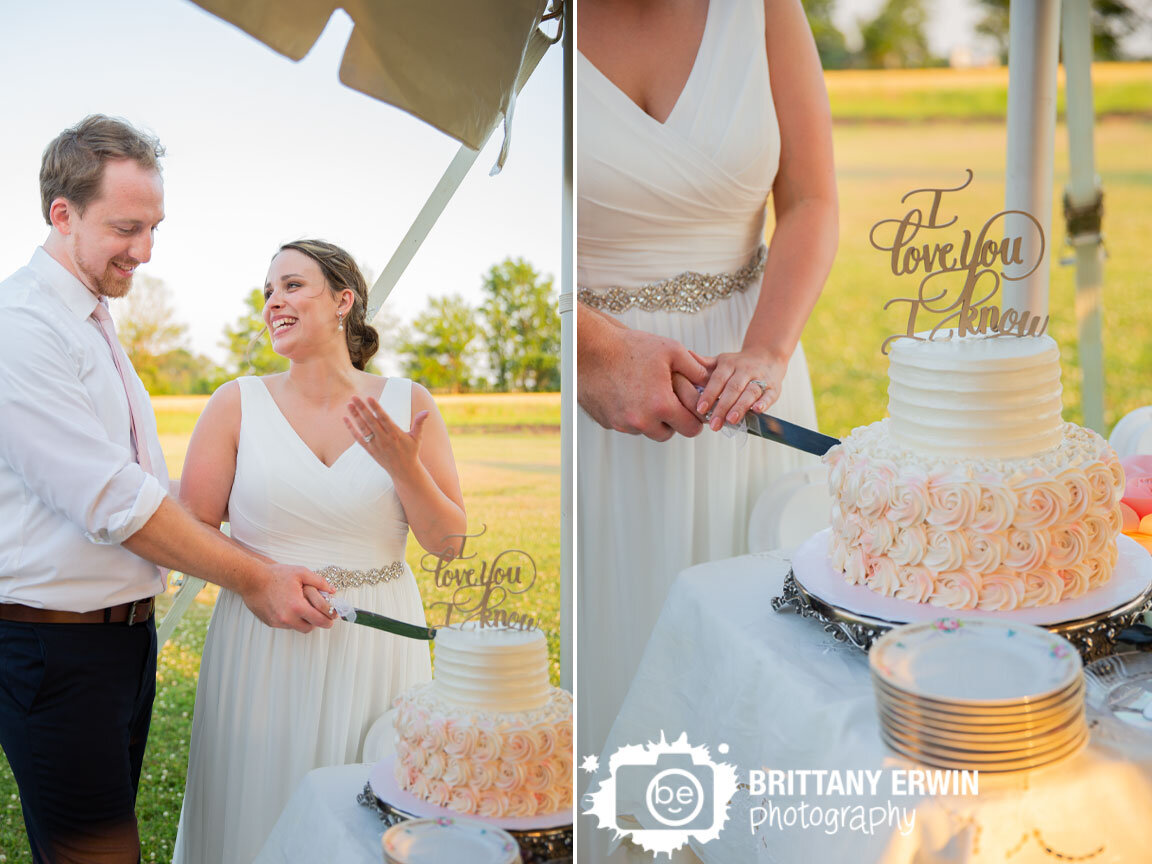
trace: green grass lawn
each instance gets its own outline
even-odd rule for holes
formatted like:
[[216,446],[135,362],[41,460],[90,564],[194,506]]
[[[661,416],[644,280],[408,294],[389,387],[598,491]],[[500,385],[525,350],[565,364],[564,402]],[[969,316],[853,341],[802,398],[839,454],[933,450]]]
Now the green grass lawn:
[[[937,121],[978,120],[1001,122],[1006,115],[1008,96],[1008,67],[971,69],[936,68],[912,70],[838,70],[824,73],[833,116],[839,123],[909,122],[920,123]],[[1097,63],[1092,66],[1093,106],[1097,115],[1137,115],[1147,119],[1152,116],[1152,63]],[[1062,117],[1065,108],[1064,71],[1062,66],[1058,73],[1057,114]]]
[[[559,393],[524,396],[485,395],[436,398],[449,424],[472,534],[486,526],[485,534],[468,542],[468,551],[476,554],[476,562],[491,561],[505,549],[522,549],[536,563],[536,585],[521,599],[509,600],[508,607],[537,618],[548,639],[553,684],[559,680],[560,562],[560,414]],[[183,794],[196,683],[206,628],[217,591],[211,585],[203,590],[159,658],[156,700],[137,809],[145,863],[170,861]],[[158,397],[155,401],[158,422],[170,470],[175,474],[182,463],[187,441],[206,397]],[[15,784],[5,762],[0,761],[0,862],[30,862]],[[447,599],[448,591],[434,588],[431,574],[421,572],[421,548],[410,538],[406,557],[418,578],[430,622],[444,614],[431,604]],[[161,598],[161,612],[171,604],[171,594]]]

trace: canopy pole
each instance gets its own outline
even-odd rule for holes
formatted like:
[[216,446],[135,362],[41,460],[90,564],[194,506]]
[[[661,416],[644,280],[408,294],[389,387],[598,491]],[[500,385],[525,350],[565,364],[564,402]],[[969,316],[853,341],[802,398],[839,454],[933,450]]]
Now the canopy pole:
[[1060,7],[1059,0],[1015,0],[1010,4],[1009,37],[1009,78],[1007,120],[1006,209],[1023,211],[1032,215],[1042,225],[1044,241],[1042,256],[1040,241],[1029,221],[1021,216],[1005,217],[1005,235],[1024,237],[1022,248],[1026,270],[1039,260],[1039,266],[1025,279],[1002,282],[1002,306],[1041,316],[1048,314],[1048,300],[1053,188],[1053,173]]
[[1076,313],[1078,328],[1078,353],[1083,375],[1081,394],[1084,424],[1105,436],[1101,308],[1103,280],[1103,241],[1101,232],[1103,197],[1100,180],[1096,173],[1093,136],[1094,110],[1091,75],[1092,45],[1089,0],[1064,0],[1061,37],[1065,72],[1066,118],[1069,141],[1069,179],[1065,190],[1064,207],[1068,244],[1073,247],[1076,270]]
[[[452,160],[369,292],[366,319],[371,322],[395,286],[461,184],[483,148],[475,150],[462,145]],[[514,90],[519,93],[553,42],[537,28],[529,40]],[[500,124],[496,122],[485,138],[485,145]]]
[[573,573],[573,529],[574,495],[573,449],[575,374],[573,355],[574,308],[573,303],[573,136],[573,31],[572,8],[574,4],[568,0],[563,7],[563,35],[564,73],[563,120],[562,259],[561,290],[559,301],[561,329],[561,507],[560,688],[572,691],[574,662],[572,633],[574,596]]

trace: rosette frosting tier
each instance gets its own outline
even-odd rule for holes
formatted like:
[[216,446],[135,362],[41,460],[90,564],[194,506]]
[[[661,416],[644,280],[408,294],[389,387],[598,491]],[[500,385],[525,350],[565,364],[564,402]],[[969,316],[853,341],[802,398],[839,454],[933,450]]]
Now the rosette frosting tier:
[[516,818],[555,813],[572,806],[572,695],[548,684],[546,643],[542,632],[491,628],[459,630],[443,629],[437,634],[435,680],[411,689],[396,700],[396,779],[402,788],[435,805],[486,818]]
[[1124,475],[1117,456],[1098,434],[1060,419],[1060,368],[1055,342],[1046,337],[968,337],[941,342],[900,340],[891,353],[890,418],[856,429],[826,455],[833,506],[830,559],[851,584],[861,584],[882,595],[957,609],[1006,610],[1059,603],[1106,583],[1116,562]]

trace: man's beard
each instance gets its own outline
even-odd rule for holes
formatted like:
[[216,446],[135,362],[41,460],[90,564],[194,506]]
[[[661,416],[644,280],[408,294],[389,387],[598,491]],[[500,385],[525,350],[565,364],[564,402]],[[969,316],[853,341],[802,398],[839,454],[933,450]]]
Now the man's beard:
[[[99,295],[111,298],[119,298],[125,296],[130,290],[132,286],[132,277],[134,273],[125,278],[119,275],[113,268],[112,262],[110,260],[105,266],[104,272],[98,275],[83,262],[77,262],[82,273],[89,279]],[[133,262],[134,266],[138,266],[137,262]]]

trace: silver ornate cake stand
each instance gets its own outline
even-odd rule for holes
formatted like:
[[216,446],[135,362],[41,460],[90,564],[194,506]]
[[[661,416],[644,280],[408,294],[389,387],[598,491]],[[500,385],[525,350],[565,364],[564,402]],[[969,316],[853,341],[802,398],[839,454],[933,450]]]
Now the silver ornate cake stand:
[[[573,854],[573,834],[572,825],[562,827],[532,830],[520,830],[504,829],[515,839],[521,850],[523,864],[538,864],[563,859],[571,859]],[[366,782],[362,791],[357,797],[357,802],[373,810],[388,828],[405,820],[421,818],[419,815],[383,800],[376,795],[370,782]]]
[[[837,640],[867,651],[875,639],[896,625],[950,615],[982,615],[978,610],[961,611],[917,604],[875,594],[864,586],[846,584],[842,573],[831,565],[827,553],[830,529],[823,529],[796,548],[791,557],[791,569],[783,584],[782,595],[771,600],[774,611],[791,611],[819,622]],[[1137,622],[1143,613],[1152,608],[1152,558],[1137,542],[1122,536],[1117,539],[1118,558],[1110,580],[1092,592],[1059,605],[1018,610],[1014,613],[986,612],[985,617],[1007,619],[1043,627],[1066,638],[1075,645],[1086,662],[1114,653],[1120,633]]]
[[[908,622],[887,620],[847,610],[824,600],[804,588],[790,570],[784,582],[781,596],[771,599],[772,608],[778,612],[790,611],[823,624],[823,629],[838,641],[848,643],[867,652],[874,641],[890,629]],[[1078,650],[1086,663],[1114,652],[1120,632],[1138,622],[1144,613],[1152,609],[1152,585],[1129,601],[1098,615],[1043,626],[1069,640]],[[948,610],[941,609],[941,615],[948,614]]]

